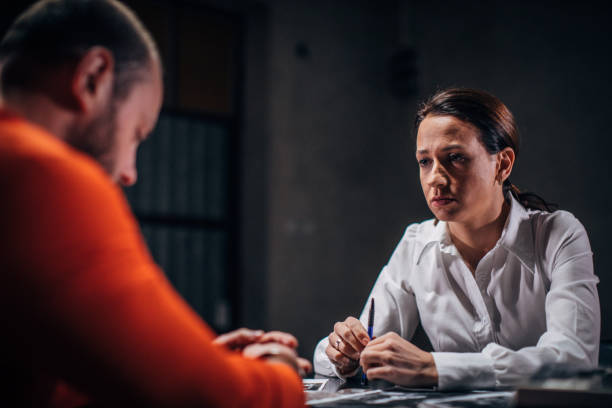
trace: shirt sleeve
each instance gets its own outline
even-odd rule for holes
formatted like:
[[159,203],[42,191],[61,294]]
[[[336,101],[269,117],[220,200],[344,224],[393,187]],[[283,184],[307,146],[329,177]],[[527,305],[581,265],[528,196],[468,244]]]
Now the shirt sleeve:
[[[411,243],[408,238],[410,234],[410,227],[394,251],[388,263],[381,271],[366,302],[359,319],[364,327],[367,329],[370,303],[370,299],[375,298],[375,318],[373,330],[373,335],[378,337],[388,332],[396,332],[406,339],[411,339],[419,322],[415,297],[410,287],[409,280],[412,258]],[[329,376],[336,376],[344,379],[355,375],[359,370],[344,376],[339,373],[326,355],[325,350],[329,344],[326,336],[316,346],[313,360],[316,373]]]
[[14,181],[2,179],[3,189],[11,200],[1,200],[0,209],[4,224],[0,231],[0,241],[5,243],[1,259],[4,279],[1,291],[2,319],[17,357],[48,373],[52,373],[99,402],[113,406],[210,406],[297,407],[305,405],[300,377],[288,366],[247,359],[212,343],[214,334],[174,290],[149,255],[137,225],[119,188],[112,184],[96,165],[72,165],[61,160],[57,162],[32,162],[12,167]]
[[542,279],[548,280],[549,290],[545,299],[546,329],[535,346],[514,350],[491,342],[479,353],[456,353],[432,352],[438,372],[440,389],[471,388],[485,388],[515,385],[534,374],[545,365],[566,364],[579,369],[588,369],[596,367],[598,363],[600,328],[600,310],[597,289],[598,278],[594,274],[591,249],[585,228],[570,214],[559,210],[540,226],[536,244],[544,246],[539,264]]

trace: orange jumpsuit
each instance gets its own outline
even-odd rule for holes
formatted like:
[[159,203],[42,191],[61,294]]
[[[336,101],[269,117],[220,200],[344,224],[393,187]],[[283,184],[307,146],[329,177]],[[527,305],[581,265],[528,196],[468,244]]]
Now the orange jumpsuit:
[[13,395],[17,406],[76,406],[89,402],[112,406],[167,406],[296,407],[305,405],[301,380],[289,366],[247,359],[212,343],[215,334],[177,294],[149,255],[138,226],[122,193],[97,163],[41,129],[5,111],[0,111],[0,274],[0,312],[2,328],[3,368],[11,380],[4,384],[3,401]]

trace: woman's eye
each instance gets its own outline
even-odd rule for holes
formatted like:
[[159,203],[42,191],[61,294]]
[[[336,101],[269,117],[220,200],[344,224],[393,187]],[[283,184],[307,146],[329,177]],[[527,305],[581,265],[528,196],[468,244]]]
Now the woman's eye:
[[418,163],[420,167],[424,167],[428,165],[430,163],[430,159],[427,159],[426,158],[418,160]]
[[452,153],[450,154],[449,155],[449,160],[452,162],[461,162],[465,161],[465,157],[463,155],[456,153]]

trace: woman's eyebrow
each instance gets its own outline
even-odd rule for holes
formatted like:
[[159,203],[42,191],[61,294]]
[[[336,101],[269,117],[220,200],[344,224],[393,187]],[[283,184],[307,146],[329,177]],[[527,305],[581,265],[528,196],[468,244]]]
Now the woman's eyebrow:
[[[447,151],[457,149],[463,149],[464,147],[464,145],[460,144],[450,144],[452,145],[448,145],[442,148],[441,151]],[[418,154],[425,154],[429,153],[429,150],[427,149],[420,149],[415,152]]]
[[463,145],[459,144],[453,144],[446,146],[440,150],[445,151],[447,151],[457,149],[463,149],[464,147]]

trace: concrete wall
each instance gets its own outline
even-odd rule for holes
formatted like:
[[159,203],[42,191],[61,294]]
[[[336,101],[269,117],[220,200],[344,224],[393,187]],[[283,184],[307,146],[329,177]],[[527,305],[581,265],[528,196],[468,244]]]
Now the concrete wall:
[[[253,54],[260,63],[264,58],[266,91],[255,95],[247,82],[247,113],[254,103],[264,104],[265,132],[245,128],[245,155],[258,152],[253,146],[265,146],[265,168],[245,166],[242,183],[247,187],[254,176],[259,189],[244,195],[244,218],[259,217],[262,227],[243,236],[243,249],[266,247],[259,264],[242,259],[251,281],[261,286],[256,296],[245,286],[245,307],[251,317],[264,311],[263,318],[244,320],[295,333],[301,341],[300,353],[310,356],[317,339],[328,334],[336,320],[358,314],[380,268],[384,265],[407,224],[429,217],[420,189],[410,130],[417,102],[439,88],[455,85],[483,88],[499,96],[515,114],[524,138],[523,150],[512,179],[519,186],[533,191],[571,211],[585,224],[591,238],[600,285],[604,323],[603,338],[612,338],[612,326],[605,321],[612,306],[606,294],[612,287],[607,271],[612,267],[612,257],[606,247],[607,231],[611,229],[608,151],[611,143],[607,133],[610,60],[607,41],[611,30],[604,12],[587,3],[444,1],[270,1],[266,4],[265,34],[258,46],[265,45],[265,56]],[[404,46],[414,46],[417,52],[417,95],[402,99],[392,96],[388,82],[388,58]],[[261,139],[250,138],[258,133]]]
[[400,102],[392,96],[387,85],[389,59],[398,45],[397,7],[394,2],[348,1],[278,2],[272,5],[270,11],[270,56],[269,99],[270,107],[268,241],[268,326],[296,333],[302,343],[302,353],[311,355],[316,340],[329,333],[334,322],[349,315],[358,315],[371,285],[399,239],[406,224],[424,216],[413,163],[410,134],[412,102]]

